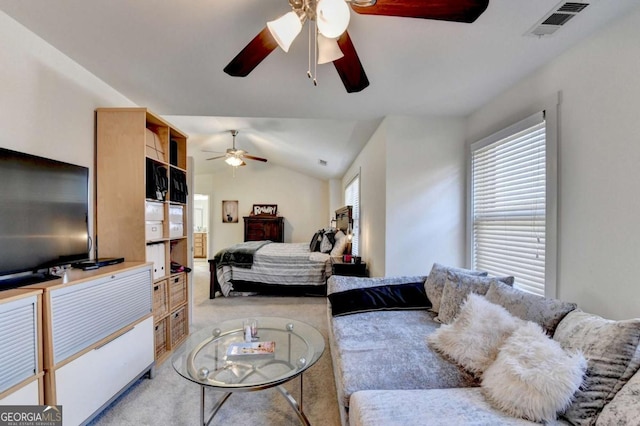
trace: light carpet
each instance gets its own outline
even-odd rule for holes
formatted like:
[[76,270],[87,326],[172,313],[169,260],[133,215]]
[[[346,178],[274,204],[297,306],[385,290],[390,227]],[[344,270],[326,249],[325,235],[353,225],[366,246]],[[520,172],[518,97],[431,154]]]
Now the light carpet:
[[[194,265],[194,299],[192,332],[228,319],[264,316],[288,317],[311,324],[325,336],[325,352],[317,363],[304,373],[304,411],[312,425],[340,426],[340,420],[327,333],[328,329],[326,299],[322,297],[278,297],[256,296],[208,299],[208,264],[201,261]],[[155,379],[141,379],[90,423],[94,426],[115,425],[119,426],[134,425],[197,425],[200,420],[200,387],[177,374],[171,364],[171,360],[167,359],[156,370]],[[229,398],[214,418],[210,425],[232,424],[237,425],[299,425],[299,420],[293,409],[275,388],[254,392],[236,393]],[[207,389],[206,395],[207,412],[224,393]],[[299,400],[299,377],[284,386],[294,397]]]

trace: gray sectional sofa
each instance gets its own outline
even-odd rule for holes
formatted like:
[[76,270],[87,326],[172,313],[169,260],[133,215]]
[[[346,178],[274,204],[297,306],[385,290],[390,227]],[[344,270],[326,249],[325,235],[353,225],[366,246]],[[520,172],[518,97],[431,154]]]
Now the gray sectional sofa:
[[[374,278],[332,276],[328,281],[330,346],[343,425],[359,426],[384,425],[520,425],[537,423],[513,414],[495,401],[483,382],[483,375],[438,350],[428,339],[442,326],[439,317],[445,309],[443,293],[451,289],[450,278],[456,274],[456,269],[435,264],[429,276]],[[484,288],[473,287],[472,293],[478,294],[512,314],[518,327],[529,321],[537,323],[553,344],[576,357],[584,356],[580,388],[558,413],[557,420],[544,420],[546,424],[602,425],[640,425],[640,319],[624,321],[610,321],[581,311],[574,305],[527,294],[486,278]],[[404,302],[416,299],[411,293],[393,292],[412,284],[412,290],[431,282],[425,293],[428,305]],[[362,300],[366,306],[358,306],[359,301],[345,307],[345,300]],[[386,291],[362,295],[353,292],[379,290]],[[526,404],[530,403],[528,395],[517,395]],[[455,306],[453,311],[458,315],[465,306]],[[386,303],[389,288],[394,302]],[[464,282],[458,287],[469,290]]]

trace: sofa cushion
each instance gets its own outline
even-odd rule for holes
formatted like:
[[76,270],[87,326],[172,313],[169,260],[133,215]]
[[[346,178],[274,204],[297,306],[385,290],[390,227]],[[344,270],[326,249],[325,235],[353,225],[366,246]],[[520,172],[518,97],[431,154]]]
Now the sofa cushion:
[[445,284],[440,305],[440,309],[436,318],[437,321],[447,324],[452,322],[458,314],[461,306],[468,294],[473,293],[482,295],[486,294],[491,284],[499,281],[509,285],[513,285],[514,277],[492,277],[476,276],[465,274],[458,274],[454,272],[449,272]]
[[370,312],[334,317],[330,317],[330,340],[336,385],[341,403],[348,407],[350,394],[359,390],[382,389],[421,389],[478,386],[478,381],[463,369],[428,346],[426,337],[441,325],[433,321],[433,313],[422,310],[404,310]]
[[332,275],[327,281],[327,295],[343,291],[354,289],[376,287],[385,285],[400,284],[404,284],[418,282],[423,282],[427,278],[424,276],[405,276],[383,277],[362,277],[348,276]]
[[555,421],[558,412],[565,409],[570,403],[574,394],[582,383],[587,362],[580,352],[571,354],[564,351],[559,343],[551,339],[537,323],[525,322],[505,340],[494,363],[489,366],[484,373],[482,381],[482,388],[490,403],[495,407],[515,417],[519,417],[534,421]]
[[329,298],[333,316],[350,314],[373,311],[386,310],[415,309],[426,309],[432,306],[425,292],[423,282],[411,283],[392,285],[388,285],[365,288],[354,289],[330,294]]
[[498,354],[498,349],[517,327],[523,324],[523,321],[512,316],[507,310],[500,306],[489,302],[482,296],[471,293],[463,305],[457,318],[450,324],[444,324],[427,338],[428,342],[436,349],[449,357],[462,366],[468,371],[479,376],[494,362]]
[[637,349],[640,342],[640,319],[617,321],[610,320],[578,310],[574,310],[566,315],[556,329],[553,338],[561,344],[563,348],[570,351],[581,350],[587,360],[587,373],[582,387],[576,394],[574,401],[563,414],[573,425],[594,425],[598,415],[605,405],[611,401],[618,392],[638,369],[640,360],[637,354]]
[[461,274],[465,274],[483,276],[487,276],[487,272],[477,271],[460,268],[445,266],[438,263],[434,263],[430,272],[425,281],[425,291],[432,304],[432,311],[438,314],[443,290],[447,277],[449,271],[455,272]]
[[524,320],[532,321],[542,326],[545,331],[548,335],[552,336],[558,324],[564,317],[568,313],[577,308],[576,304],[540,296],[519,290],[499,282],[494,282],[490,286],[486,294],[487,300],[493,303],[499,304],[508,310],[513,315]]
[[482,394],[479,388],[460,388],[456,389],[400,390],[387,391],[383,390],[360,391],[353,394],[349,414],[349,426],[398,426],[415,425],[428,426],[461,425],[487,426],[502,425],[533,425],[537,424],[521,419],[512,417],[490,406]]
[[638,371],[615,396],[612,401],[605,406],[597,419],[596,426],[613,426],[637,424],[640,420],[640,371]]

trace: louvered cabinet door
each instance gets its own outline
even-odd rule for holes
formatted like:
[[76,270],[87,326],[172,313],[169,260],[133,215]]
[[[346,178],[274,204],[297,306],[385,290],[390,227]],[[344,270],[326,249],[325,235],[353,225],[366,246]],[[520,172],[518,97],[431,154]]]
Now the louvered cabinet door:
[[53,366],[150,314],[152,310],[151,273],[149,269],[142,269],[122,272],[68,287],[63,287],[50,292],[50,308],[53,350]]
[[42,371],[42,367],[39,361],[39,351],[40,345],[38,329],[39,317],[39,297],[36,293],[41,292],[23,292],[24,297],[15,295],[21,294],[19,290],[10,290],[11,293],[1,294],[5,299],[0,298],[0,405],[41,404],[40,395]]

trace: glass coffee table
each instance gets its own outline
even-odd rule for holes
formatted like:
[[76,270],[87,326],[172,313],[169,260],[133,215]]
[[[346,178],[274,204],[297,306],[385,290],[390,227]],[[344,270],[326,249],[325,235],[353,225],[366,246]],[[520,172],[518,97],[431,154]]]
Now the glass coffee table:
[[[201,386],[201,425],[207,426],[233,392],[258,391],[274,387],[280,392],[295,411],[302,424],[309,425],[309,421],[303,411],[303,373],[318,361],[325,348],[324,338],[320,332],[309,324],[291,319],[272,317],[256,317],[258,330],[254,330],[253,345],[267,348],[264,353],[232,354],[230,347],[235,347],[236,352],[247,352],[244,326],[245,319],[229,320],[198,331],[190,335],[185,343],[172,357],[173,367],[181,376]],[[205,419],[205,393],[206,387],[226,392],[214,406],[208,418]],[[282,385],[300,375],[300,393],[299,404]],[[270,342],[275,343],[275,350],[271,351]]]

